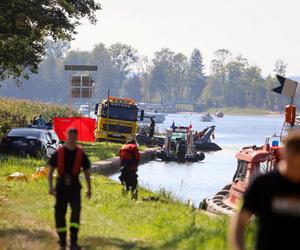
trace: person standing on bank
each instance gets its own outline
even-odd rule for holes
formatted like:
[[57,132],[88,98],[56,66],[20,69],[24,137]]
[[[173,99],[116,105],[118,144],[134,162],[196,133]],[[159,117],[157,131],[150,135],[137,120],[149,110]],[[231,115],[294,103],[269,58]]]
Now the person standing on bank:
[[124,188],[123,190],[126,195],[131,189],[132,199],[137,199],[138,197],[138,193],[137,189],[138,179],[137,181],[138,175],[137,175],[139,160],[140,162],[140,153],[137,145],[136,140],[133,139],[129,141],[120,149],[119,153],[121,168],[121,174],[119,177],[120,181]]
[[258,225],[257,230],[257,235],[256,250],[271,250],[300,249],[299,237],[300,219],[300,133],[293,132],[288,136],[282,156],[285,159],[279,165],[278,169],[266,174],[256,177],[245,192],[244,197],[244,202],[241,209],[237,214],[232,221],[230,231],[230,241],[232,249],[237,250],[244,250],[244,236],[246,227],[252,215],[256,216]]
[[155,122],[152,116],[151,115],[150,120],[149,132],[149,136],[151,140],[152,143],[153,139],[155,130]]
[[[49,185],[49,194],[56,196],[55,213],[55,219],[56,227],[59,238],[60,250],[66,249],[66,243],[67,231],[65,215],[66,215],[68,205],[69,203],[71,207],[70,230],[70,250],[76,250],[81,249],[77,242],[80,221],[81,199],[81,185],[79,181],[79,174],[82,167],[87,185],[87,198],[90,199],[91,195],[90,166],[90,162],[88,157],[77,143],[78,133],[76,129],[71,128],[68,132],[68,138],[66,144],[58,149],[56,153],[51,157],[48,163],[49,167],[49,173],[48,177]],[[56,189],[53,185],[53,175],[55,167],[58,170]]]
[[42,115],[39,115],[39,118],[35,121],[37,121],[37,125],[40,126],[45,126],[46,122]]

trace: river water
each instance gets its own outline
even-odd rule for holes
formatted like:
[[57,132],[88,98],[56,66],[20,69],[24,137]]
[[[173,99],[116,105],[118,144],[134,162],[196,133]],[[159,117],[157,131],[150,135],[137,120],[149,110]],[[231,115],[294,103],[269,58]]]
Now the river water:
[[[214,122],[206,123],[200,121],[201,115],[193,114],[169,114],[163,124],[156,124],[160,131],[170,127],[174,120],[176,126],[187,126],[191,123],[194,130],[201,130],[210,125],[216,125],[215,138],[215,142],[224,150],[211,153],[207,153],[204,161],[197,163],[180,164],[172,162],[167,163],[163,162],[155,161],[139,166],[139,185],[157,191],[163,188],[171,193],[183,201],[187,201],[190,197],[196,206],[205,198],[214,194],[231,181],[236,168],[236,164],[235,153],[242,147],[252,145],[262,145],[267,137],[276,134],[280,134],[283,122],[283,116],[239,116],[229,115],[222,118],[215,118]],[[116,181],[118,178],[118,174],[111,177]]]

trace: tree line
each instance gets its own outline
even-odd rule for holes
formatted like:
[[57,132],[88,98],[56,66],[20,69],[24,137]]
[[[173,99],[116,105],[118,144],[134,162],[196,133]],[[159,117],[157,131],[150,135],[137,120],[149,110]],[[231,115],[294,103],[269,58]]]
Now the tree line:
[[31,75],[29,80],[24,80],[21,87],[15,85],[14,80],[6,80],[1,82],[0,95],[32,99],[48,102],[68,103],[70,73],[64,71],[64,64],[98,65],[98,71],[92,74],[95,84],[94,94],[97,101],[106,97],[109,88],[111,95],[129,97],[133,98],[140,102],[168,104],[173,105],[177,103],[195,104],[202,110],[213,107],[217,108],[228,107],[245,107],[262,108],[272,110],[281,110],[288,101],[285,97],[277,95],[270,90],[279,84],[274,74],[285,75],[287,66],[281,59],[276,62],[272,74],[266,77],[262,76],[261,70],[258,66],[250,65],[247,59],[241,55],[233,56],[228,49],[220,49],[216,51],[210,65],[204,65],[202,55],[199,49],[194,49],[190,56],[164,48],[154,53],[153,58],[144,57],[140,55],[136,49],[129,45],[118,43],[108,46],[102,43],[97,44],[91,51],[70,50],[69,42],[63,41],[56,42],[50,40],[46,41],[46,52],[39,66],[39,74]]

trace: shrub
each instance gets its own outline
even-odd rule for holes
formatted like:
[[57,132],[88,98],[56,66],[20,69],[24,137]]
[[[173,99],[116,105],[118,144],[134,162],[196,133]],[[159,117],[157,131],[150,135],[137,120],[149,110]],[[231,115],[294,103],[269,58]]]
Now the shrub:
[[20,100],[5,98],[0,98],[0,138],[8,132],[11,128],[16,127],[20,127],[27,126],[32,119],[36,116],[41,115],[43,116],[45,120],[51,120],[55,117],[61,117],[76,116],[80,115],[74,110],[70,110],[67,106],[52,104],[48,104],[39,102],[35,102],[27,100]]

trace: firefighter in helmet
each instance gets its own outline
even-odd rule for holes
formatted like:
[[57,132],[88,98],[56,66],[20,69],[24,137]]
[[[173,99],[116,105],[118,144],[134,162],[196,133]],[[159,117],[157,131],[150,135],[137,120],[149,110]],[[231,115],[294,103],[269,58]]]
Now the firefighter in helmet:
[[136,141],[133,139],[129,141],[120,149],[119,154],[121,165],[121,174],[119,178],[121,182],[124,187],[124,193],[126,194],[130,191],[131,191],[133,199],[137,199],[138,192],[137,189],[137,179],[138,175],[137,174],[138,166],[140,159],[140,155],[138,147]]
[[[48,177],[49,183],[49,194],[56,196],[55,213],[55,219],[56,227],[59,238],[60,250],[66,249],[66,243],[67,231],[65,215],[66,215],[68,204],[71,206],[71,216],[69,225],[70,229],[70,250],[76,250],[81,249],[77,243],[77,239],[79,228],[81,204],[81,185],[79,181],[79,174],[82,167],[87,185],[87,198],[91,199],[91,185],[89,168],[90,170],[90,162],[88,157],[77,143],[78,133],[77,129],[69,129],[68,134],[68,138],[66,144],[58,149],[54,155],[50,159],[48,164],[49,166],[49,173]],[[56,187],[53,186],[53,173],[55,168],[57,168],[57,180]]]

